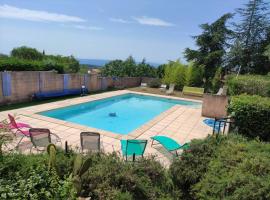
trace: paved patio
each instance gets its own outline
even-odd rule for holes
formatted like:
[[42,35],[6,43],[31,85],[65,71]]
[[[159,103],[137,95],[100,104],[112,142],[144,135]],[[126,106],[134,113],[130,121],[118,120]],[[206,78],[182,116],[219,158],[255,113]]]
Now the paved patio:
[[[34,106],[8,111],[0,112],[0,120],[6,119],[8,113],[16,115],[17,121],[27,123],[36,128],[47,128],[60,137],[62,141],[62,145],[63,147],[66,140],[73,148],[80,147],[80,132],[85,131],[93,131],[101,133],[101,146],[104,152],[109,153],[115,151],[120,152],[120,139],[129,139],[133,138],[144,139],[148,139],[149,141],[145,152],[145,156],[155,155],[157,160],[158,160],[167,167],[173,157],[173,156],[159,145],[151,146],[150,137],[156,135],[167,135],[182,144],[196,138],[203,138],[212,133],[212,129],[203,123],[204,117],[201,116],[201,108],[194,108],[178,105],[176,105],[156,117],[149,122],[127,135],[122,135],[73,123],[47,117],[35,113],[47,110],[63,107],[114,96],[129,93],[134,93],[141,94],[143,93],[126,90],[119,90],[121,91],[106,92],[99,94],[91,95],[60,101]],[[25,138],[21,146],[22,152],[29,148],[30,143],[29,139]],[[166,98],[181,99],[176,97],[170,97],[166,96]],[[162,97],[161,95],[149,94],[148,95],[158,96]],[[191,100],[199,102],[198,100]]]

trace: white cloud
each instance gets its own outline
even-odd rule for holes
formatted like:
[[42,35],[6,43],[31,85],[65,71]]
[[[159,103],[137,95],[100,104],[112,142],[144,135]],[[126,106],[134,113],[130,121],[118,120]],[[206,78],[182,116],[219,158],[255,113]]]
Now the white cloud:
[[126,24],[127,23],[132,23],[130,21],[120,18],[110,18],[109,20],[113,22],[122,23]]
[[133,17],[134,20],[138,22],[138,23],[143,25],[158,26],[167,26],[165,27],[171,26],[175,26],[175,24],[168,22],[158,18],[153,18],[145,16],[141,16],[143,17]]
[[103,30],[103,28],[101,27],[91,26],[77,25],[75,25],[71,26],[77,29],[86,30]]
[[33,21],[55,22],[60,22],[64,23],[69,22],[86,22],[86,20],[79,17],[67,15],[56,13],[52,13],[45,11],[33,10],[25,9],[7,5],[0,5],[0,18],[7,18],[24,20]]

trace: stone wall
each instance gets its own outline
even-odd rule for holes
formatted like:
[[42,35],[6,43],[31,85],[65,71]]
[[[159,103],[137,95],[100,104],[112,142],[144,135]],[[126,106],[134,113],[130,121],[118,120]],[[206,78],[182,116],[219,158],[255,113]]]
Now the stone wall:
[[[22,71],[24,72],[8,72],[11,78],[10,79],[11,94],[7,96],[4,96],[3,91],[3,83],[2,76],[3,72],[0,72],[0,105],[11,103],[30,101],[35,93],[44,91],[45,92],[50,91],[63,90],[66,84],[67,89],[79,89],[82,85],[86,86],[90,93],[93,91],[105,90],[116,87],[121,88],[135,87],[140,85],[141,81],[141,78],[133,77],[111,78],[113,77],[100,77],[97,75],[91,75],[87,74],[83,75],[79,74],[70,74],[66,75],[62,74],[58,74],[53,72]],[[66,82],[64,80],[65,78]]]
[[226,117],[227,115],[228,97],[223,95],[216,95],[208,94],[204,94],[203,99],[202,112],[202,116],[206,117],[215,118],[215,117],[218,118]]

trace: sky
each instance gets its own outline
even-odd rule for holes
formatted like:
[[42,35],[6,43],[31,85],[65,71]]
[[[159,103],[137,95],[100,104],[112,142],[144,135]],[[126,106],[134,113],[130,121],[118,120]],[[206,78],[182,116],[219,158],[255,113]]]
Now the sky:
[[227,12],[234,12],[236,8],[243,7],[241,6],[249,0],[90,0],[0,0],[0,53],[9,54],[13,48],[25,45],[36,48],[41,51],[45,50],[46,54],[69,55],[73,55],[77,58],[100,59],[124,59],[131,55],[138,61],[144,58],[150,62],[161,63],[165,63],[169,60],[184,59],[183,54],[185,47],[196,48],[193,40],[191,36],[197,35],[201,32],[199,25],[203,23],[211,23]]

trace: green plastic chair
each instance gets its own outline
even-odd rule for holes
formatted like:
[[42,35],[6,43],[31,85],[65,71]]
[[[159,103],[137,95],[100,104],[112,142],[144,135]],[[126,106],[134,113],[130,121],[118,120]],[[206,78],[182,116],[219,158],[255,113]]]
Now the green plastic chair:
[[152,142],[151,146],[155,145],[154,142],[155,141],[159,142],[164,148],[170,152],[173,152],[174,151],[178,157],[178,154],[177,150],[183,149],[184,150],[190,149],[188,148],[190,147],[189,143],[184,143],[186,144],[181,145],[171,138],[170,138],[166,136],[162,136],[158,135],[158,136],[151,137],[152,141]]
[[131,139],[127,140],[121,140],[121,145],[122,155],[125,156],[127,162],[128,156],[132,156],[133,157],[133,161],[135,161],[135,157],[138,156],[144,157],[143,156],[147,143],[147,140],[140,140],[134,139]]

